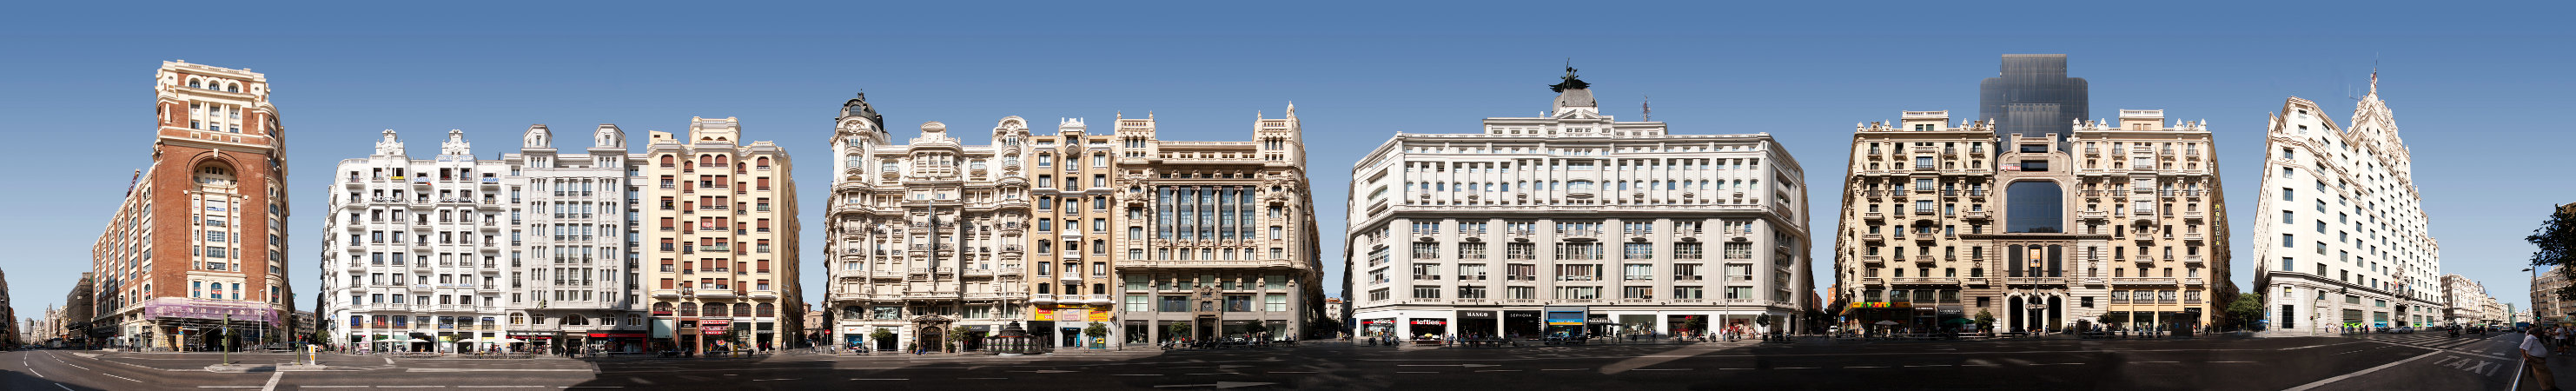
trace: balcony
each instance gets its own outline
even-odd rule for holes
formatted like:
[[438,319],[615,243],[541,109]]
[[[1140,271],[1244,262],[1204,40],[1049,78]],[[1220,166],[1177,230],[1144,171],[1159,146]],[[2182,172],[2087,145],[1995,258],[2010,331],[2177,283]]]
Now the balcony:
[[1885,219],[1883,212],[1863,212],[1863,220],[1874,221],[1881,221]]
[[1054,294],[1032,294],[1028,300],[1032,304],[1051,304],[1056,302],[1056,298]]
[[2169,286],[2174,285],[2175,280],[2171,278],[2149,277],[2113,277],[2110,282],[2113,286],[2136,286],[2140,285]]
[[1110,305],[1114,304],[1114,300],[1112,299],[1112,295],[1104,294],[1092,294],[1088,296],[1086,304],[1093,305]]
[[1885,258],[1881,256],[1870,255],[1868,256],[1862,256],[1861,259],[1862,263],[1869,265],[1883,265],[1885,262]]
[[733,298],[737,296],[737,292],[728,287],[718,286],[708,289],[701,289],[697,290],[695,296],[702,298],[712,298],[716,299]]
[[2184,218],[2189,221],[2197,222],[2203,220],[2205,212],[2199,211],[2189,211],[2184,213]]
[[2080,219],[2091,221],[2098,221],[2107,219],[2108,213],[2103,211],[2079,211],[2077,214]]
[[2188,233],[2183,236],[2184,240],[2188,242],[2200,242],[2204,241],[2204,237],[2202,234],[2194,233]]
[[1962,213],[1964,218],[1970,220],[1986,220],[1990,219],[1990,212],[1986,211],[1968,211]]
[[1880,234],[1862,234],[1861,238],[1863,242],[1871,242],[1869,243],[1884,242],[1884,237]]
[[2183,259],[2187,266],[2196,267],[2204,265],[2204,257],[2200,255],[2186,255]]

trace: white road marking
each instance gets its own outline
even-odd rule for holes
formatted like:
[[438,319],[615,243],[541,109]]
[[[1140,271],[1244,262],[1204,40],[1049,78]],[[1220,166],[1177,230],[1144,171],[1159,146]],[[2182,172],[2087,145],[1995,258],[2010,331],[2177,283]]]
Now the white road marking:
[[2288,389],[2284,391],[2301,391],[2315,389],[2324,385],[2370,373],[2405,363],[2415,361],[2441,353],[2440,351],[2434,351],[2403,360],[2395,361],[2366,369],[2320,380]]
[[125,380],[137,382],[141,382],[141,381],[113,374],[105,373],[101,372],[98,374],[101,374]]
[[272,371],[272,376],[262,388],[265,391],[274,391],[282,378],[284,371]]

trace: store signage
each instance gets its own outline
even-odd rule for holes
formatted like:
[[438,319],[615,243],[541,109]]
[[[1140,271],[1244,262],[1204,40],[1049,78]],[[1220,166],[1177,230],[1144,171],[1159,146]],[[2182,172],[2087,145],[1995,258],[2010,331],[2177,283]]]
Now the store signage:
[[1459,317],[1462,319],[1495,319],[1495,311],[1459,311]]
[[1092,311],[1087,315],[1087,320],[1094,322],[1106,322],[1110,320],[1110,313],[1107,311]]
[[251,302],[227,301],[164,297],[154,299],[146,304],[145,315],[149,319],[180,318],[216,320],[224,320],[228,315],[231,321],[247,323],[274,323],[276,319],[276,311],[267,307],[265,303]]
[[1582,312],[1548,312],[1546,319],[1547,324],[1553,326],[1580,326],[1585,324],[1585,314]]
[[699,329],[702,334],[707,335],[715,335],[725,333],[731,325],[727,323],[708,323],[700,326]]
[[644,338],[648,336],[643,333],[589,333],[587,337],[596,338]]
[[1413,319],[1410,324],[1419,325],[1446,325],[1448,321],[1440,319]]

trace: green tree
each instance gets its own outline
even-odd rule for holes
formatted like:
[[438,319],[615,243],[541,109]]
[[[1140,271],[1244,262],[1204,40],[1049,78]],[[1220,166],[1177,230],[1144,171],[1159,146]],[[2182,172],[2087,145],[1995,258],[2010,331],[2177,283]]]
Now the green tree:
[[1189,337],[1192,331],[1192,327],[1187,323],[1167,323],[1164,335],[1164,339],[1173,339]]
[[894,332],[885,328],[878,328],[869,334],[870,339],[882,344],[882,341],[893,341],[898,335]]
[[2230,326],[2241,329],[2249,327],[2263,319],[2265,312],[2263,306],[2263,294],[2257,293],[2236,295],[2236,299],[2227,306],[2225,311],[2230,321]]
[[[2576,276],[2576,256],[2576,203],[2559,206],[2526,240],[2537,248],[2529,263],[2536,268],[2548,268],[2564,277]],[[2576,286],[2559,288],[2555,293],[2560,299],[2576,299]]]
[[1981,331],[1984,330],[1991,329],[1990,325],[1995,321],[1995,317],[1988,310],[1980,310],[1980,312],[1975,315],[1974,319]]
[[1095,341],[1101,341],[1109,335],[1110,331],[1109,327],[1105,323],[1099,322],[1092,322],[1083,330],[1083,334]]

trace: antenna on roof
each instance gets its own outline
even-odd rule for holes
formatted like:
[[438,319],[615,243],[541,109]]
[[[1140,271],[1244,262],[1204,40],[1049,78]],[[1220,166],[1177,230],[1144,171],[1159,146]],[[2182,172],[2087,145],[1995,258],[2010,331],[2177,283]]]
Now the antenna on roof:
[[1651,96],[1646,94],[1641,102],[1641,109],[1644,118],[1643,120],[1647,122],[1651,122]]

